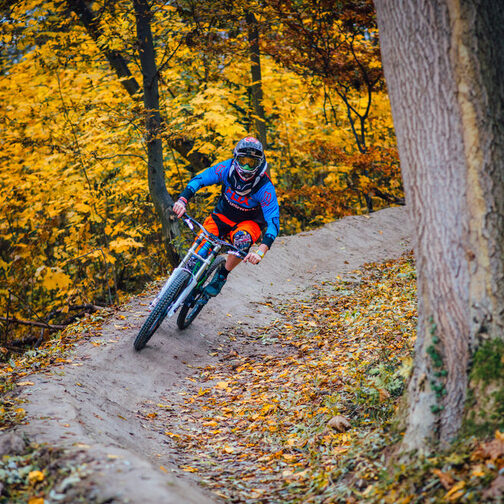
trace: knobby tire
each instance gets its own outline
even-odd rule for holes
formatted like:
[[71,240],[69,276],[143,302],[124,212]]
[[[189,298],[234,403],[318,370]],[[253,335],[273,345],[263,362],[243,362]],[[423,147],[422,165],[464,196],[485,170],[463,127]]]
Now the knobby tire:
[[195,288],[188,297],[186,302],[181,307],[177,320],[177,326],[181,329],[186,329],[191,324],[201,311],[205,304],[198,304],[197,301],[201,299],[205,288],[211,280],[215,272],[225,263],[226,259],[224,256],[220,255],[215,260],[206,273],[205,279],[201,285],[196,287]]
[[166,316],[169,309],[178,297],[185,287],[190,277],[190,273],[185,271],[180,271],[175,280],[162,297],[153,309],[147,318],[139,332],[134,342],[134,346],[135,350],[139,351],[143,349],[152,336],[159,327]]

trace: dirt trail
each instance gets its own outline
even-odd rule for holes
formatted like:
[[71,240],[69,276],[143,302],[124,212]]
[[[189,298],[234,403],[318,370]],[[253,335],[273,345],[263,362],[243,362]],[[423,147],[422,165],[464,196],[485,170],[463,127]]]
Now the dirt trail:
[[146,306],[151,297],[137,297],[105,325],[102,336],[85,341],[76,351],[71,365],[29,378],[36,383],[24,393],[30,402],[26,406],[29,424],[18,429],[37,441],[65,447],[75,451],[75,456],[88,460],[87,468],[93,491],[99,502],[198,503],[214,502],[212,497],[176,468],[174,453],[161,426],[155,427],[139,413],[149,404],[163,403],[163,398],[173,398],[185,385],[185,377],[191,374],[191,368],[215,362],[215,348],[226,341],[226,328],[240,323],[247,327],[266,325],[276,314],[260,303],[269,297],[281,299],[301,295],[315,283],[348,273],[365,263],[395,258],[412,248],[411,238],[412,232],[406,209],[398,207],[383,210],[367,216],[347,217],[316,230],[289,237],[280,237],[260,266],[242,265],[233,273],[217,301],[210,303],[190,328],[183,332],[177,330],[174,318],[164,322],[147,347],[140,354],[133,350],[132,342],[146,315]]

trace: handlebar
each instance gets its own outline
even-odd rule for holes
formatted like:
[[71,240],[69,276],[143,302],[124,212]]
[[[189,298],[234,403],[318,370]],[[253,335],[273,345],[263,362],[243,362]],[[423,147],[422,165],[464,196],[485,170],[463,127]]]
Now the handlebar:
[[233,251],[232,253],[242,258],[245,258],[247,254],[243,251],[239,249],[229,242],[218,237],[207,230],[197,221],[186,213],[182,217],[182,219],[187,226],[196,234],[197,232],[194,227],[195,224],[205,236],[208,241],[219,244]]

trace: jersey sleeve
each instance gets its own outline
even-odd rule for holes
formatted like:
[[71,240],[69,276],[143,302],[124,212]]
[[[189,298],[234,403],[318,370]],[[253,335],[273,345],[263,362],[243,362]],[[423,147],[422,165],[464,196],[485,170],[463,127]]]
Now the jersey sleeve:
[[269,182],[260,189],[257,194],[257,198],[261,206],[264,218],[266,222],[267,226],[262,242],[270,248],[279,233],[280,227],[280,221],[279,223],[280,215],[278,201],[273,183]]
[[208,168],[193,178],[188,184],[184,191],[180,194],[180,198],[184,198],[188,202],[196,192],[203,187],[211,185],[223,183],[231,165],[232,159],[230,159]]

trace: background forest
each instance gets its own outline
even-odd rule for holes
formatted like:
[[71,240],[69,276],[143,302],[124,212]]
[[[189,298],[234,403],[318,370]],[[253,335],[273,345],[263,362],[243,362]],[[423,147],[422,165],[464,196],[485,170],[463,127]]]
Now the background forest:
[[[100,1],[93,2],[21,1],[2,7],[0,31],[0,313],[2,324],[0,346],[40,343],[48,333],[95,306],[117,303],[125,293],[136,292],[171,268],[161,224],[149,194],[148,173],[151,110],[145,107],[142,90],[159,83],[159,111],[162,123],[153,136],[164,147],[162,159],[168,193],[174,199],[196,172],[221,159],[230,158],[234,144],[246,134],[255,134],[267,145],[266,151],[281,206],[282,234],[293,234],[350,214],[358,214],[401,202],[403,197],[393,126],[381,66],[372,1],[337,2],[326,0],[238,2],[231,1]],[[140,57],[144,50],[138,35],[140,20],[152,33],[152,46],[156,54],[153,77],[149,80]],[[200,218],[210,210],[220,188],[209,188],[191,202],[190,212]],[[179,248],[183,241],[171,238],[172,245]],[[139,20],[140,8],[151,9]]]

